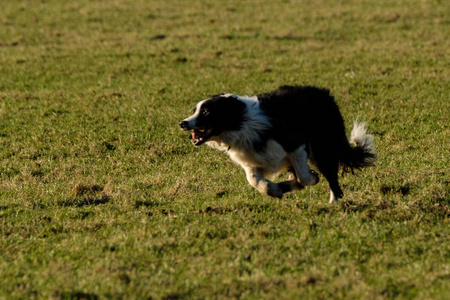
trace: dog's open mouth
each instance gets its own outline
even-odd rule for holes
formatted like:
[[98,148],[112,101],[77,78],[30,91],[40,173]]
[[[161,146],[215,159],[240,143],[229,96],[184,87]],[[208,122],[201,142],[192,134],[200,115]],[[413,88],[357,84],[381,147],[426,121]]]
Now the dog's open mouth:
[[194,129],[191,133],[192,141],[195,146],[198,146],[202,144],[208,140],[211,136],[212,130],[211,128],[208,129],[204,127],[200,127],[202,128]]

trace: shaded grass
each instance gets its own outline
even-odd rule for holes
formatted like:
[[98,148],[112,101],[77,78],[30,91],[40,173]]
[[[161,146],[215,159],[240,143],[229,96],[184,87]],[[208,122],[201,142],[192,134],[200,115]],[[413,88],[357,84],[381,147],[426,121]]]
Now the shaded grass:
[[[0,220],[0,275],[0,295],[7,298],[44,298],[69,299],[128,298],[444,298],[449,288],[449,119],[449,39],[448,4],[438,1],[363,2],[301,1],[264,2],[255,0],[222,2],[204,1],[139,1],[17,2],[3,3],[0,15]],[[251,94],[271,90],[282,84],[310,84],[332,89],[349,128],[356,117],[367,121],[375,137],[380,159],[377,167],[343,178],[345,198],[338,206],[326,204],[328,189],[324,180],[313,188],[291,194],[280,200],[264,197],[246,185],[244,173],[221,153],[192,146],[176,126],[198,100],[220,92]]]

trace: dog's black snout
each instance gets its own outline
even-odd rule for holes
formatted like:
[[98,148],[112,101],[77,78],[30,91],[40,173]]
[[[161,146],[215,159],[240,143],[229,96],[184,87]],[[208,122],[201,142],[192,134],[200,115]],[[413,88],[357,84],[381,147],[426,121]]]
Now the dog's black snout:
[[181,128],[186,130],[188,127],[188,122],[186,121],[181,121],[179,124]]

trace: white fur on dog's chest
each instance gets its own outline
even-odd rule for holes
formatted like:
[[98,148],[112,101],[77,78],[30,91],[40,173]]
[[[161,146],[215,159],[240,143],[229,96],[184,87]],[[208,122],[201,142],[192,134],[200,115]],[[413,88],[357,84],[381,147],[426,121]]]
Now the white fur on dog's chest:
[[280,144],[273,140],[268,140],[265,148],[260,152],[252,151],[248,151],[251,149],[247,149],[239,147],[232,147],[228,149],[225,145],[221,145],[215,142],[207,143],[210,147],[226,152],[234,162],[244,167],[248,166],[257,167],[264,169],[268,173],[276,174],[283,170],[287,167],[288,163],[286,160],[286,152]]

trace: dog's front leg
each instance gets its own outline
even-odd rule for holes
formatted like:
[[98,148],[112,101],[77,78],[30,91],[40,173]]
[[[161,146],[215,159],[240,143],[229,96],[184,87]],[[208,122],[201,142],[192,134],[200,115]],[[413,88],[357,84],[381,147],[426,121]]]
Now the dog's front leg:
[[290,192],[296,190],[300,190],[304,188],[304,187],[298,180],[295,171],[293,167],[289,167],[288,172],[289,176],[289,180],[281,182],[278,183],[278,187],[281,188],[282,192],[285,193]]
[[289,159],[301,184],[305,186],[311,186],[316,184],[320,181],[317,173],[311,170],[307,162],[308,156],[305,145],[302,145],[293,152],[289,153]]
[[276,184],[263,177],[263,173],[261,169],[256,167],[244,166],[244,168],[248,182],[260,192],[266,195],[268,195],[273,197],[282,198],[283,192],[281,188]]

